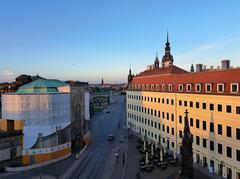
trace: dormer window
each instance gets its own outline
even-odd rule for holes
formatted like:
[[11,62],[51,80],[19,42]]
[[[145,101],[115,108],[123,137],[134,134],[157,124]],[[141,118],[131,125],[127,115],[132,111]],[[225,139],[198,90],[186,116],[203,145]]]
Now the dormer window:
[[231,93],[238,93],[239,87],[238,88],[238,83],[231,83]]
[[222,83],[218,84],[217,85],[217,92],[219,93],[223,93],[224,91],[224,84]]
[[142,90],[145,90],[145,85],[142,85]]
[[141,85],[138,85],[138,90],[141,90]]
[[187,84],[186,88],[187,92],[191,92],[192,90],[192,85],[191,84]]
[[168,85],[169,91],[173,91],[173,85],[171,84]]
[[157,83],[156,87],[156,91],[159,91],[160,89],[160,87]]
[[151,88],[151,90],[154,91],[154,85],[152,83]]
[[164,83],[162,86],[162,91],[166,91],[166,85]]
[[137,85],[135,85],[135,90],[137,90]]
[[201,92],[201,84],[196,84],[195,87],[195,92]]
[[206,84],[205,86],[205,90],[208,94],[209,93],[212,91],[212,84]]
[[149,90],[149,85],[146,85],[146,90]]
[[184,90],[183,85],[184,84],[179,84],[179,91],[182,92]]

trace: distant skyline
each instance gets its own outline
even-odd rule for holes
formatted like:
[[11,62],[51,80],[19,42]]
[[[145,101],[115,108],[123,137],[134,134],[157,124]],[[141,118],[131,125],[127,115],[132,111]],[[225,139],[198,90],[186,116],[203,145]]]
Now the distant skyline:
[[6,0],[0,2],[0,82],[11,82],[20,74],[39,75],[46,78],[65,80],[72,80],[87,81],[91,83],[101,83],[102,76],[105,83],[117,83],[126,82],[130,64],[134,74],[144,70],[146,66],[153,63],[157,51],[160,60],[163,55],[166,39],[166,34],[168,29],[171,46],[171,52],[174,58],[174,64],[189,71],[191,64],[203,63],[209,66],[219,66],[224,58],[231,60],[231,66],[240,66],[240,1],[234,0],[227,1],[221,0],[204,0],[198,1],[184,0],[180,1],[176,0],[169,1],[157,0],[123,0],[119,1],[113,0],[70,0],[43,0],[39,1],[25,0]]

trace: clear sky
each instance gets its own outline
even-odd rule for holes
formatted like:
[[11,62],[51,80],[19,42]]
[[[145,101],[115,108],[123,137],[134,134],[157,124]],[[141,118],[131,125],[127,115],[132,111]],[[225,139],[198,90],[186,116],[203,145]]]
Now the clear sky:
[[220,61],[225,58],[230,59],[233,66],[240,66],[240,0],[222,0],[120,0],[0,0],[0,82],[11,81],[19,74],[39,75],[48,78],[66,79],[85,81],[92,83],[100,82],[102,77],[107,83],[125,82],[130,64],[134,73],[139,73],[149,64],[153,63],[156,52],[162,57],[164,50],[167,28],[170,36],[171,48],[175,64],[188,70],[191,64],[202,63],[215,66],[220,65]]

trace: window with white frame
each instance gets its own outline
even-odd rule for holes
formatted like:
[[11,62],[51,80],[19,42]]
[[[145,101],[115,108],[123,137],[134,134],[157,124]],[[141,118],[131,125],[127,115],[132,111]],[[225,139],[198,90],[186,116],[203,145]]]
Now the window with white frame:
[[186,87],[187,91],[187,92],[191,92],[192,90],[192,84],[187,84],[187,89]]
[[141,85],[138,85],[138,90],[141,90]]
[[156,88],[156,90],[159,91],[160,89],[160,87],[157,83]]
[[217,92],[219,93],[223,93],[224,91],[224,84],[222,83],[218,84],[217,85]]
[[169,91],[173,91],[173,85],[171,84],[168,85]]
[[154,85],[152,83],[151,88],[151,90],[154,91]]
[[166,85],[164,83],[162,86],[162,91],[165,91],[166,89]]
[[184,89],[183,88],[183,84],[179,84],[179,90],[181,93]]
[[238,93],[239,86],[238,83],[231,83],[231,93]]
[[209,93],[212,91],[212,84],[206,84],[205,87],[205,91]]
[[146,85],[146,90],[149,90],[149,85]]
[[201,84],[195,84],[195,92],[201,92]]
[[145,85],[142,85],[142,90],[145,90]]

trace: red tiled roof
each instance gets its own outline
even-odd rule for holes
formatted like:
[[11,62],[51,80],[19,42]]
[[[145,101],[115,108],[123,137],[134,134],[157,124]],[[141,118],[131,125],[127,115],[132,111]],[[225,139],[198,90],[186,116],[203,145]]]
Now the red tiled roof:
[[[190,73],[175,66],[173,66],[173,73],[169,72],[172,70],[166,68],[165,71],[162,69],[156,69],[149,71],[145,71],[140,74],[140,75],[133,77],[133,79],[131,83],[131,85],[158,84],[166,84],[164,85],[172,84],[173,86],[173,92],[179,92],[178,89],[179,84],[202,84],[202,91],[205,92],[205,84],[211,83],[213,87],[212,88],[212,92],[215,93],[217,92],[217,84],[222,83],[224,83],[225,88],[224,90],[224,94],[229,93],[231,89],[230,88],[230,84],[233,83],[240,83],[240,68],[237,68],[225,70],[211,70],[199,72]],[[195,91],[194,85],[192,87],[192,91]],[[184,87],[184,92],[186,88],[187,87]]]
[[179,74],[188,73],[187,71],[180,68],[174,65],[171,66],[166,68],[157,68],[150,70],[146,70],[142,72],[138,75],[135,77],[144,76],[156,75],[165,74]]

